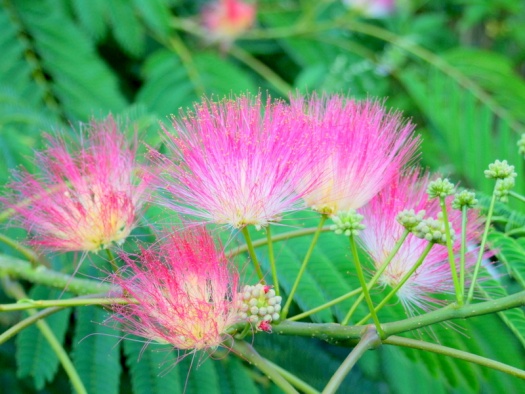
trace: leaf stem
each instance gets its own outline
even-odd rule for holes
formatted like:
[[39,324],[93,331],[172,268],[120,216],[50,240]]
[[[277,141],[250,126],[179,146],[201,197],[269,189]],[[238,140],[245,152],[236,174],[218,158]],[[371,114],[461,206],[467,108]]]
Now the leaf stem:
[[359,257],[355,240],[353,235],[350,235],[349,239],[354,262],[356,269],[357,274],[363,293],[364,297],[369,309],[372,318],[376,327],[377,331],[382,338],[384,333],[375,310],[364,276]]
[[[401,246],[405,241],[407,237],[410,232],[405,229],[400,239],[396,243],[393,248],[381,266],[374,275],[371,279],[367,285],[368,292],[376,284],[380,277],[386,269],[399,250]],[[348,313],[344,319],[341,323],[343,325],[347,325],[358,306],[364,298],[364,294],[361,294],[351,307]]]
[[366,351],[372,348],[375,348],[381,345],[381,340],[377,332],[373,326],[367,329],[357,344],[350,353],[331,378],[322,393],[325,394],[331,394],[335,393],[356,362],[363,356]]
[[264,275],[262,271],[255,252],[251,239],[247,226],[244,226],[241,230],[246,242],[247,250],[254,265],[257,274],[261,282],[264,284]]
[[271,234],[270,225],[268,225],[266,229],[267,236],[267,240],[269,259],[272,275],[272,279],[274,287],[275,293],[278,297],[280,294],[280,290],[278,277],[275,260],[273,245]]
[[491,220],[494,210],[496,199],[496,185],[494,189],[489,207],[486,218],[485,226],[482,239],[479,248],[479,252],[471,282],[467,298],[466,303],[470,303],[472,301],[475,287],[484,253],[486,242],[488,237],[488,233],[490,228]]
[[230,48],[229,53],[234,57],[252,69],[266,80],[282,95],[287,96],[291,93],[293,88],[289,84],[270,68],[239,47],[234,45]]
[[448,256],[450,268],[454,285],[455,292],[456,298],[458,305],[463,305],[463,293],[462,293],[455,262],[455,258],[452,241],[450,228],[450,224],[448,220],[448,214],[446,204],[445,197],[439,197],[440,204],[442,213],[446,236],[446,244],[448,252]]
[[322,214],[317,228],[302,263],[294,283],[291,289],[286,302],[282,310],[281,315],[281,320],[285,320],[287,316],[288,312],[301,279],[306,269],[308,263],[315,247],[317,243],[319,236],[322,231],[323,226],[328,216],[324,214]]
[[387,339],[383,340],[384,344],[394,345],[428,351],[438,354],[444,355],[470,362],[496,370],[503,372],[509,375],[517,377],[521,379],[525,379],[525,371],[509,365],[487,358],[456,349],[440,345],[419,340],[395,336],[392,336]]

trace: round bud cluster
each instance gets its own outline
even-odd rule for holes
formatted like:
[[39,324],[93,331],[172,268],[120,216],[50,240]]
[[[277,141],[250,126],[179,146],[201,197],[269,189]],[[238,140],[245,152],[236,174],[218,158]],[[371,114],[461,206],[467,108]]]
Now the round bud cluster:
[[498,179],[502,179],[513,178],[517,176],[517,174],[514,170],[514,166],[508,164],[506,160],[501,161],[497,160],[493,163],[489,164],[489,169],[484,171],[485,177],[491,179],[491,178]]
[[[416,237],[428,240],[430,242],[437,243],[442,245],[446,245],[446,233],[444,221],[442,219],[441,215],[438,215],[438,219],[428,218],[423,220],[414,228],[413,232]],[[452,242],[454,241],[455,237],[455,232],[449,223],[450,234]]]
[[248,321],[254,326],[256,330],[270,332],[271,330],[271,323],[279,320],[280,314],[282,297],[276,295],[274,290],[268,285],[257,284],[257,285],[245,285],[241,294],[241,304],[239,310],[239,312],[241,319]]
[[519,154],[524,155],[525,157],[525,133],[523,134],[522,134],[520,139],[517,144],[517,145],[519,149]]
[[509,192],[513,189],[515,185],[515,181],[513,177],[509,177],[504,179],[499,179],[496,181],[496,185],[494,193],[495,193],[496,199],[503,202],[507,202],[508,200],[508,196]]
[[427,193],[431,199],[436,198],[443,198],[454,193],[454,186],[447,178],[443,179],[439,178],[429,183],[427,189]]
[[358,236],[360,231],[366,227],[360,222],[363,220],[363,216],[357,213],[355,209],[351,209],[346,212],[339,212],[338,214],[331,217],[334,223],[330,228],[333,231],[337,234],[343,234],[347,236],[353,235],[354,236]]
[[414,228],[419,225],[424,218],[426,211],[421,209],[416,215],[415,210],[412,209],[408,210],[404,210],[399,213],[396,218],[397,222],[401,224],[405,229],[412,232]]
[[452,203],[452,208],[454,209],[461,210],[464,206],[468,209],[470,209],[476,206],[478,202],[478,201],[475,197],[475,193],[471,192],[467,190],[462,190],[461,192],[457,193],[456,194],[454,199]]

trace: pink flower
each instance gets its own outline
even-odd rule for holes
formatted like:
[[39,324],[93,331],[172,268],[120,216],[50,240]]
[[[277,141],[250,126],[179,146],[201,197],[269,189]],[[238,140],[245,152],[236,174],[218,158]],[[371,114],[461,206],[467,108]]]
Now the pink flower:
[[316,165],[312,165],[304,180],[309,183],[311,178],[318,179],[317,187],[303,196],[307,205],[322,213],[331,215],[340,211],[346,211],[363,206],[399,173],[401,169],[412,157],[419,143],[419,139],[413,136],[413,125],[402,122],[399,114],[389,112],[377,102],[371,101],[356,102],[337,95],[320,97],[313,95],[308,99],[298,97],[291,100],[292,106],[296,112],[307,114],[314,137],[314,145],[324,156]]
[[256,5],[251,3],[238,0],[218,0],[208,5],[203,9],[201,17],[204,28],[209,32],[211,40],[220,42],[226,48],[238,37],[249,29],[254,23],[256,15]]
[[374,18],[383,18],[393,13],[396,7],[395,0],[343,0],[343,2],[347,7],[355,9],[360,11],[363,15]]
[[[365,229],[361,231],[360,238],[365,249],[371,254],[376,270],[380,267],[391,252],[405,230],[396,220],[397,214],[406,209],[413,209],[416,213],[422,210],[426,211],[425,217],[436,218],[441,210],[438,199],[430,200],[426,192],[430,178],[429,174],[421,175],[420,170],[414,169],[405,173],[392,182],[359,211],[364,217]],[[429,310],[432,305],[441,302],[432,295],[454,293],[454,286],[446,246],[435,244],[422,264],[396,294],[407,311],[412,314],[416,309]],[[403,277],[414,265],[428,245],[428,241],[409,234],[407,238],[380,278],[380,284],[395,287]],[[453,196],[449,196],[447,200],[449,221],[457,236],[454,245],[454,251],[459,254],[461,226],[461,212],[450,208]],[[468,214],[467,242],[471,243],[476,240],[481,232],[482,223],[476,211],[470,210]],[[475,253],[467,254],[466,264],[469,269],[475,262]]]
[[14,172],[14,181],[8,186],[11,190],[10,195],[4,200],[16,213],[15,217],[33,236],[31,243],[54,251],[98,251],[109,247],[112,243],[121,244],[135,226],[143,201],[146,187],[144,180],[135,184],[133,172],[137,169],[135,161],[135,149],[130,147],[112,116],[101,122],[91,122],[87,136],[82,136],[80,144],[68,146],[63,139],[48,137],[49,147],[46,151],[36,154],[36,167],[41,175],[33,175],[24,170]]
[[180,120],[174,119],[174,126],[178,132],[177,136],[168,133],[167,155],[152,152],[152,158],[161,168],[157,184],[167,198],[162,200],[163,204],[180,213],[193,216],[204,222],[227,224],[235,228],[241,228],[247,225],[263,226],[279,221],[284,213],[301,208],[301,197],[313,187],[315,179],[304,182],[299,189],[297,185],[314,160],[316,154],[305,126],[300,119],[292,122],[290,110],[284,103],[267,101],[265,106],[258,95],[255,99],[245,97],[217,102],[205,102],[195,107],[195,112]]
[[238,310],[239,301],[238,284],[238,275],[222,252],[218,251],[212,238],[203,228],[168,235],[156,249],[142,250],[136,260],[126,255],[121,256],[127,265],[124,272],[113,275],[114,283],[122,288],[123,293],[132,303],[125,305],[115,305],[113,308],[117,314],[113,318],[122,323],[128,332],[161,343],[168,343],[181,350],[199,350],[219,346],[228,336],[226,330],[232,325],[240,321]]

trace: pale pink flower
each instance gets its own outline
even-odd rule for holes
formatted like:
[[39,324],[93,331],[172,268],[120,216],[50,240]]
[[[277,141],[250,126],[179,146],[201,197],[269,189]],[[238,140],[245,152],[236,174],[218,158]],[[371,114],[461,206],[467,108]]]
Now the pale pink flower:
[[134,173],[137,169],[135,161],[135,149],[129,145],[112,116],[101,122],[92,121],[78,144],[68,144],[61,138],[48,137],[49,147],[43,152],[37,152],[35,162],[39,175],[34,175],[23,170],[13,172],[14,181],[7,186],[11,193],[4,199],[7,206],[15,210],[15,217],[32,235],[31,244],[55,251],[98,251],[109,247],[112,243],[121,244],[136,225],[138,213],[143,205],[146,185],[144,180],[136,181]]
[[304,113],[309,117],[309,126],[314,137],[314,145],[323,155],[317,164],[311,166],[304,179],[308,183],[312,177],[319,180],[315,188],[303,196],[307,205],[317,211],[329,215],[363,206],[399,173],[403,166],[412,158],[420,140],[413,135],[413,125],[403,121],[398,113],[388,112],[380,103],[373,101],[354,101],[338,95],[320,97],[313,95],[309,98],[297,97],[290,100],[295,112]]
[[253,25],[256,15],[256,4],[239,0],[219,0],[211,3],[203,8],[201,16],[203,26],[209,34],[209,40],[220,42],[225,50],[227,49],[235,39],[248,30]]
[[393,13],[396,7],[396,0],[343,0],[343,3],[349,8],[355,9],[361,12],[363,15],[374,18],[383,18]]
[[179,120],[174,118],[174,126],[179,135],[168,134],[168,142],[166,156],[152,150],[151,157],[159,165],[158,185],[165,198],[162,203],[179,213],[193,216],[201,221],[229,225],[235,228],[241,228],[247,225],[264,226],[281,220],[283,213],[304,207],[300,197],[313,188],[315,178],[305,182],[298,189],[298,183],[312,164],[317,151],[313,148],[307,128],[300,120],[292,121],[289,107],[281,102],[267,102],[263,106],[260,96],[254,98],[242,96],[236,99],[228,99],[218,102],[207,101],[195,107],[195,112]]
[[113,282],[122,289],[123,297],[130,299],[131,304],[114,306],[115,320],[123,324],[125,330],[131,333],[159,343],[168,343],[181,350],[199,350],[218,347],[228,336],[227,328],[240,321],[238,310],[240,304],[238,284],[238,275],[222,251],[218,250],[211,237],[202,227],[193,229],[169,235],[153,249],[142,250],[136,258],[126,255],[121,256],[126,264],[124,271],[113,275]]
[[[367,227],[359,233],[362,244],[371,257],[377,270],[391,252],[405,230],[395,219],[402,210],[413,209],[416,213],[425,209],[425,217],[436,218],[441,211],[438,198],[430,200],[426,192],[430,178],[429,174],[421,174],[419,169],[407,171],[392,182],[364,207],[358,211],[364,216],[363,224]],[[397,292],[397,296],[407,311],[412,314],[418,309],[425,310],[431,309],[432,305],[441,303],[434,295],[455,293],[446,245],[435,244],[419,268]],[[428,240],[418,238],[410,233],[395,256],[379,279],[380,284],[395,287],[407,272],[412,268],[428,245]],[[456,254],[460,252],[461,212],[450,207],[453,195],[446,198],[449,222],[457,235],[453,247]],[[468,210],[467,243],[476,242],[481,232],[482,222],[476,210]],[[469,252],[466,259],[467,270],[475,263],[476,252]],[[459,278],[459,258],[456,263]]]

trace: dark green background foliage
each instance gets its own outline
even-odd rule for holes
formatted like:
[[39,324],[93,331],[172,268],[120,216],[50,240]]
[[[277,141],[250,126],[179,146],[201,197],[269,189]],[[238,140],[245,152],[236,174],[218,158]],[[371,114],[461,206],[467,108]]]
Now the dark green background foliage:
[[[286,98],[289,91],[343,93],[362,98],[377,97],[416,122],[423,139],[420,163],[451,177],[453,181],[490,195],[492,183],[483,178],[483,169],[495,159],[506,159],[518,169],[517,191],[525,193],[523,160],[517,153],[516,142],[525,130],[525,2],[512,0],[403,1],[395,14],[384,20],[365,19],[348,11],[339,1],[259,1],[256,26],[226,52],[204,41],[195,17],[205,1],[149,0],[2,0],[0,11],[0,183],[7,183],[10,169],[22,164],[31,169],[32,151],[42,146],[42,133],[70,129],[92,118],[103,118],[110,112],[137,131],[140,140],[158,147],[160,123],[168,123],[170,115],[190,106],[204,94],[216,97],[245,92],[269,92],[272,96]],[[205,393],[275,393],[280,392],[264,375],[239,359],[222,354],[188,357],[175,366],[176,351],[127,339],[119,342],[120,333],[102,324],[108,313],[95,306],[57,314],[47,320],[68,351],[89,393]],[[365,355],[345,381],[341,392],[409,393],[413,392],[518,393],[524,382],[488,369],[436,355],[386,346]],[[525,368],[525,318],[522,308],[438,327],[414,335]],[[5,393],[62,393],[70,388],[57,359],[34,326],[0,347],[0,386]],[[349,274],[349,258],[345,241],[325,233],[298,291],[294,311],[307,310],[359,286],[355,274]],[[349,350],[322,342],[262,334],[253,340],[260,353],[321,389]],[[498,206],[498,224],[489,241],[499,249],[496,279],[483,282],[486,299],[525,289],[525,217],[512,206]],[[289,292],[309,239],[278,244],[279,272],[284,290]],[[341,321],[351,301],[312,316],[314,322]],[[71,273],[73,255],[50,259],[55,268]],[[20,313],[2,313],[0,319],[2,331],[23,317]],[[36,299],[58,297],[47,288],[33,287],[30,296]],[[403,308],[396,306],[383,312],[382,320],[404,318]],[[292,225],[317,225],[303,213],[288,223]],[[13,238],[21,239],[20,230],[6,229]],[[0,303],[13,302],[0,291]],[[148,220],[154,221],[159,212],[150,211]],[[3,253],[17,254],[4,245]],[[264,249],[259,250],[264,263]]]

